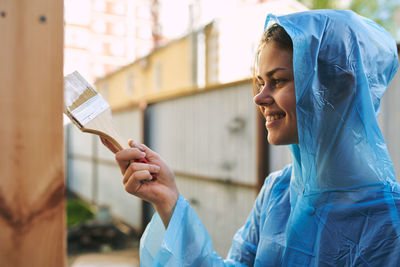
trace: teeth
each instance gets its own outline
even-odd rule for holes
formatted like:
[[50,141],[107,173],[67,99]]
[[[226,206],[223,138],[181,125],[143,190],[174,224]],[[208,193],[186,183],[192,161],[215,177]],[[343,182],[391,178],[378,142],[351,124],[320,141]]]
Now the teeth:
[[280,115],[269,115],[266,117],[266,121],[268,122],[280,119],[284,117],[284,115],[282,114],[278,114]]

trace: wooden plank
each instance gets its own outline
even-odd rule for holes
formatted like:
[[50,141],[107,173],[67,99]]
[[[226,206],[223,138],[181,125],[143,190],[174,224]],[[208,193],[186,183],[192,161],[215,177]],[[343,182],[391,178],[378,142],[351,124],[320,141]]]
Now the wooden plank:
[[2,122],[0,129],[0,256],[1,266],[11,266],[15,267],[26,266],[65,266],[65,220],[62,110],[63,90],[63,0],[1,0],[0,5],[0,111]]

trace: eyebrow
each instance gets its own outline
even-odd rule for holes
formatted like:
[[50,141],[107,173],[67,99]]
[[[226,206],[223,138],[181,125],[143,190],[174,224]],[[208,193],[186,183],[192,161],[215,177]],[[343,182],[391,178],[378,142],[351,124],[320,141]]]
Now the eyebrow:
[[[270,71],[265,74],[267,77],[271,77],[274,73],[280,70],[288,70],[287,68],[279,67],[277,68],[276,68]],[[257,78],[261,78],[258,74],[257,77]]]

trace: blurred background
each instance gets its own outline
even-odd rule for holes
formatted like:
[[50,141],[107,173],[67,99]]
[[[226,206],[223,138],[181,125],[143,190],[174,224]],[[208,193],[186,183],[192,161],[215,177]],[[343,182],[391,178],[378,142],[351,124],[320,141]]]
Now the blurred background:
[[[164,157],[174,172],[179,190],[185,196],[202,219],[212,238],[215,250],[224,257],[228,251],[234,233],[244,222],[251,209],[256,196],[267,174],[280,169],[292,160],[287,147],[273,147],[266,144],[264,123],[252,101],[252,71],[255,51],[263,30],[266,15],[271,12],[277,15],[320,8],[351,9],[381,24],[400,42],[400,3],[396,0],[302,0],[186,0],[64,0],[64,75],[77,70],[95,86],[112,107],[115,124],[123,137],[145,143]],[[138,266],[137,252],[138,240],[154,212],[151,206],[124,191],[121,174],[115,162],[113,154],[103,147],[96,136],[82,133],[66,119],[64,125],[65,138],[66,168],[69,266]],[[383,99],[379,121],[395,167],[396,175],[400,176],[400,108],[396,101],[400,98],[400,74],[398,73]],[[92,255],[108,255],[109,265]]]

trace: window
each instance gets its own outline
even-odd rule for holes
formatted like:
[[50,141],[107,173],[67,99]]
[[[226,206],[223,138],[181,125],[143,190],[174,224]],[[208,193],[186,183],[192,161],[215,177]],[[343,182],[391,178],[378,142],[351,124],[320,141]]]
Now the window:
[[137,28],[137,33],[139,38],[144,39],[151,39],[152,37],[152,30],[150,26],[147,26],[147,27],[143,25],[142,27]]
[[197,87],[200,88],[204,88],[206,83],[206,51],[205,34],[203,31],[199,31],[197,35],[197,73],[196,78],[197,76]]
[[65,20],[67,24],[89,25],[90,19],[90,11],[91,5],[90,0],[67,0],[69,1],[65,1],[65,6],[64,10]]
[[106,23],[102,21],[98,20],[94,22],[92,26],[93,30],[97,33],[105,33],[106,31]]
[[120,15],[124,15],[125,13],[125,5],[122,3],[115,3],[113,6],[112,11],[113,9],[113,13]]
[[107,1],[101,0],[96,0],[94,4],[94,7],[95,11],[101,12],[105,12],[107,7],[106,2]]
[[87,30],[83,28],[79,27],[70,27],[65,30],[65,44],[68,46],[78,47],[81,48],[85,48],[88,46],[89,40],[89,35]]
[[144,19],[151,19],[152,17],[151,11],[149,7],[145,6],[141,6],[137,8],[137,14],[139,18]]
[[133,71],[129,71],[126,75],[126,81],[125,90],[127,94],[133,94],[135,85],[134,75]]
[[154,75],[153,73],[154,81],[154,91],[156,92],[160,92],[162,89],[162,67],[160,63],[158,61],[154,66]]
[[93,42],[91,46],[91,50],[96,53],[101,54],[105,53],[104,52],[104,45],[101,41],[97,40]]
[[110,51],[112,55],[117,56],[123,56],[125,53],[125,47],[123,43],[121,42],[115,42],[110,45]]
[[124,23],[117,23],[113,25],[112,29],[112,33],[115,35],[121,36],[125,35],[126,31]]

